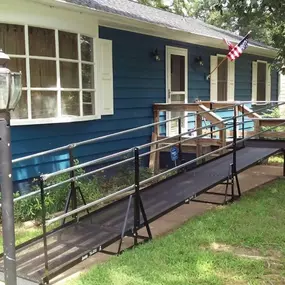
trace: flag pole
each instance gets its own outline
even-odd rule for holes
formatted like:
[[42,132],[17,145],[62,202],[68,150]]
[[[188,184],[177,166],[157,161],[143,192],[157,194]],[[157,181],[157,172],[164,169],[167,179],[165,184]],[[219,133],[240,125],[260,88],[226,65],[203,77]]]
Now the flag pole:
[[[225,56],[225,58],[214,68],[206,78],[207,78],[208,81],[210,77],[213,72],[217,70],[220,65],[227,59],[227,56]],[[238,45],[246,38],[250,35],[252,31],[250,30],[246,35],[237,45]]]
[[221,65],[224,61],[228,59],[226,55],[223,60],[213,69],[207,77],[207,81],[208,80],[213,72],[219,68],[220,65],[221,67]]

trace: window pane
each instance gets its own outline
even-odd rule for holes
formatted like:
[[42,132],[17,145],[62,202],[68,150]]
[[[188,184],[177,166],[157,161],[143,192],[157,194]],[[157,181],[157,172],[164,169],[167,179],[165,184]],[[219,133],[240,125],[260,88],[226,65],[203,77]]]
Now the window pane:
[[93,89],[94,87],[94,69],[93,65],[86,64],[82,64],[82,87],[85,89]]
[[92,96],[94,96],[94,93],[92,92],[83,92],[83,102],[86,103],[92,103]]
[[265,82],[266,80],[266,63],[258,62],[258,67],[257,78],[258,82]]
[[56,62],[54,61],[42,60],[31,59],[30,62],[31,82],[31,86],[34,87],[52,87],[56,88]]
[[78,59],[78,49],[77,34],[70,33],[64,32],[59,31],[59,54],[60,58],[74,59]]
[[93,111],[92,104],[83,104],[83,114],[84,116],[93,115]]
[[0,48],[2,48],[5,53],[10,54],[17,54],[24,55],[25,53],[25,45],[24,28],[23,26],[15,25],[4,24],[0,24]]
[[57,94],[56,92],[44,91],[42,92],[34,91],[31,93],[32,113],[32,118],[47,118],[56,117],[57,113]]
[[183,56],[175,55],[171,55],[171,91],[185,91],[185,57]]
[[93,39],[89,37],[81,35],[81,59],[84,61],[93,61]]
[[78,116],[80,115],[79,100],[79,92],[72,92],[66,91],[68,92],[61,92],[61,96],[62,112],[62,116],[67,116],[69,115]]
[[[218,89],[217,100],[220,101],[227,101],[227,87],[228,69],[228,63],[229,62],[225,61],[219,66],[218,71]],[[218,64],[220,64],[223,60],[224,58],[222,57],[218,57]]]
[[218,96],[217,100],[220,101],[227,101],[227,82],[218,82],[218,94],[217,98]]
[[76,63],[64,62],[60,62],[60,68],[61,86],[63,88],[79,88],[79,81],[78,68],[78,64]]
[[26,60],[24,59],[15,58],[11,58],[9,62],[8,63],[8,67],[11,71],[16,72],[22,71],[22,86],[24,87],[28,86],[26,84]]
[[257,101],[265,101],[266,97],[266,63],[260,62],[258,62],[257,67]]
[[55,34],[54,30],[38,28],[34,27],[29,27],[29,45],[30,55],[37,56],[42,56],[55,57]]
[[17,106],[14,111],[11,111],[11,118],[14,119],[27,119],[28,117],[27,97],[27,93],[26,91],[22,91],[22,94],[18,103]]
[[93,104],[94,92],[83,92],[83,115],[85,116],[89,115],[93,115]]

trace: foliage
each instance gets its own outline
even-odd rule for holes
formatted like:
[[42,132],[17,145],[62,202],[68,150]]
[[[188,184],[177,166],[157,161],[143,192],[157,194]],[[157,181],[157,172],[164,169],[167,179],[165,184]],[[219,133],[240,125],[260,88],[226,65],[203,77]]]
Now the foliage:
[[[89,178],[81,179],[76,181],[76,187],[80,187],[80,188],[87,203],[98,199],[109,194],[134,184],[134,173],[132,165],[121,167],[116,169],[115,173],[112,175],[102,172]],[[15,202],[14,212],[15,218],[15,222],[22,222],[30,220],[41,220],[42,208],[40,194],[38,194],[31,197]],[[67,183],[45,192],[45,201],[47,217],[52,217],[58,212],[64,210],[65,205],[70,187],[70,183]],[[44,187],[50,186],[69,179],[69,173],[65,173],[48,180]],[[141,181],[153,175],[149,168],[140,167],[140,179]],[[32,191],[39,191],[38,181],[34,180],[32,187]],[[75,170],[75,175],[77,176],[86,172],[82,169]],[[83,203],[78,192],[77,193],[77,200],[78,205],[82,205]],[[15,193],[15,197],[19,197],[19,193]],[[77,160],[74,164],[78,164]]]
[[163,285],[184,284],[199,285],[206,284],[210,285],[227,284],[284,284],[285,268],[284,264],[285,250],[285,216],[284,205],[285,201],[284,188],[285,184],[284,180],[278,180],[255,191],[247,193],[240,201],[230,206],[220,207],[209,211],[203,215],[192,218],[179,229],[166,236],[155,239],[151,242],[138,247],[106,262],[95,266],[75,280],[70,284],[83,285],[99,284],[104,285],[121,285],[126,284],[149,285]]
[[[277,106],[270,111],[271,112],[264,113],[263,112],[262,117],[267,118],[281,118],[281,116],[285,116],[284,115]],[[262,127],[262,130],[267,130],[267,129],[274,132],[284,132],[285,130],[285,126],[280,126],[275,128],[269,127]]]
[[272,45],[278,49],[278,54],[275,60],[274,64],[277,69],[285,72],[285,31],[285,24],[284,20],[285,14],[285,0],[262,0],[258,1],[254,0],[249,1],[243,0],[218,0],[218,3],[215,5],[215,9],[219,11],[221,15],[228,12],[232,13],[238,22],[237,29],[241,34],[245,34],[249,30],[253,30],[252,35],[254,39],[259,40]]
[[138,0],[140,3],[163,9],[169,11],[182,15],[191,16],[213,25],[235,33],[242,36],[246,35],[250,30],[252,31],[251,35],[254,40],[262,42],[268,45],[274,46],[278,50],[278,54],[275,59],[273,65],[278,70],[285,72],[285,1],[283,0],[225,0],[174,0],[170,1],[156,0]]

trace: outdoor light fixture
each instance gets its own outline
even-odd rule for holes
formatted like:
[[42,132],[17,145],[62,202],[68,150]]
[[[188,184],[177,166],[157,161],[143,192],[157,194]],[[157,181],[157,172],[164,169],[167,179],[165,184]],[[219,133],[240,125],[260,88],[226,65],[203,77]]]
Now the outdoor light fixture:
[[152,53],[153,58],[154,56],[155,61],[160,61],[161,60],[158,52],[158,51],[157,47]]
[[195,58],[195,62],[201,66],[203,66],[203,64],[204,64],[201,56],[199,56]]
[[21,94],[22,85],[21,84],[21,73],[15,73],[10,71],[6,66],[6,65],[10,59],[8,55],[6,55],[1,49],[0,51],[0,112],[14,110],[20,98]]
[[12,167],[12,158],[10,132],[10,110],[14,110],[21,96],[21,73],[13,73],[6,67],[10,58],[0,48],[0,183],[1,189],[2,225],[3,238],[4,268],[5,285],[17,285],[16,268],[15,241],[14,213],[13,196]]

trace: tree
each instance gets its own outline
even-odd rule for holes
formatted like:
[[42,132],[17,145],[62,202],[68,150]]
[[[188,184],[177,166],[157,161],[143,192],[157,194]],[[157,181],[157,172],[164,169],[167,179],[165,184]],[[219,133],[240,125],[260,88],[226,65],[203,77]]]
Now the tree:
[[236,16],[240,33],[244,33],[249,30],[253,31],[252,35],[254,39],[260,40],[273,46],[278,49],[278,54],[275,59],[274,64],[277,69],[285,72],[285,0],[249,0],[251,1],[244,0],[218,0],[219,2],[215,5],[215,9],[222,15],[229,12]]
[[244,35],[250,30],[252,31],[251,35],[254,40],[259,41],[277,48],[278,54],[274,62],[275,67],[285,73],[285,1],[283,0],[171,0],[138,0],[140,3],[163,9],[169,11],[182,15],[191,16],[213,25],[233,32],[239,35]]

